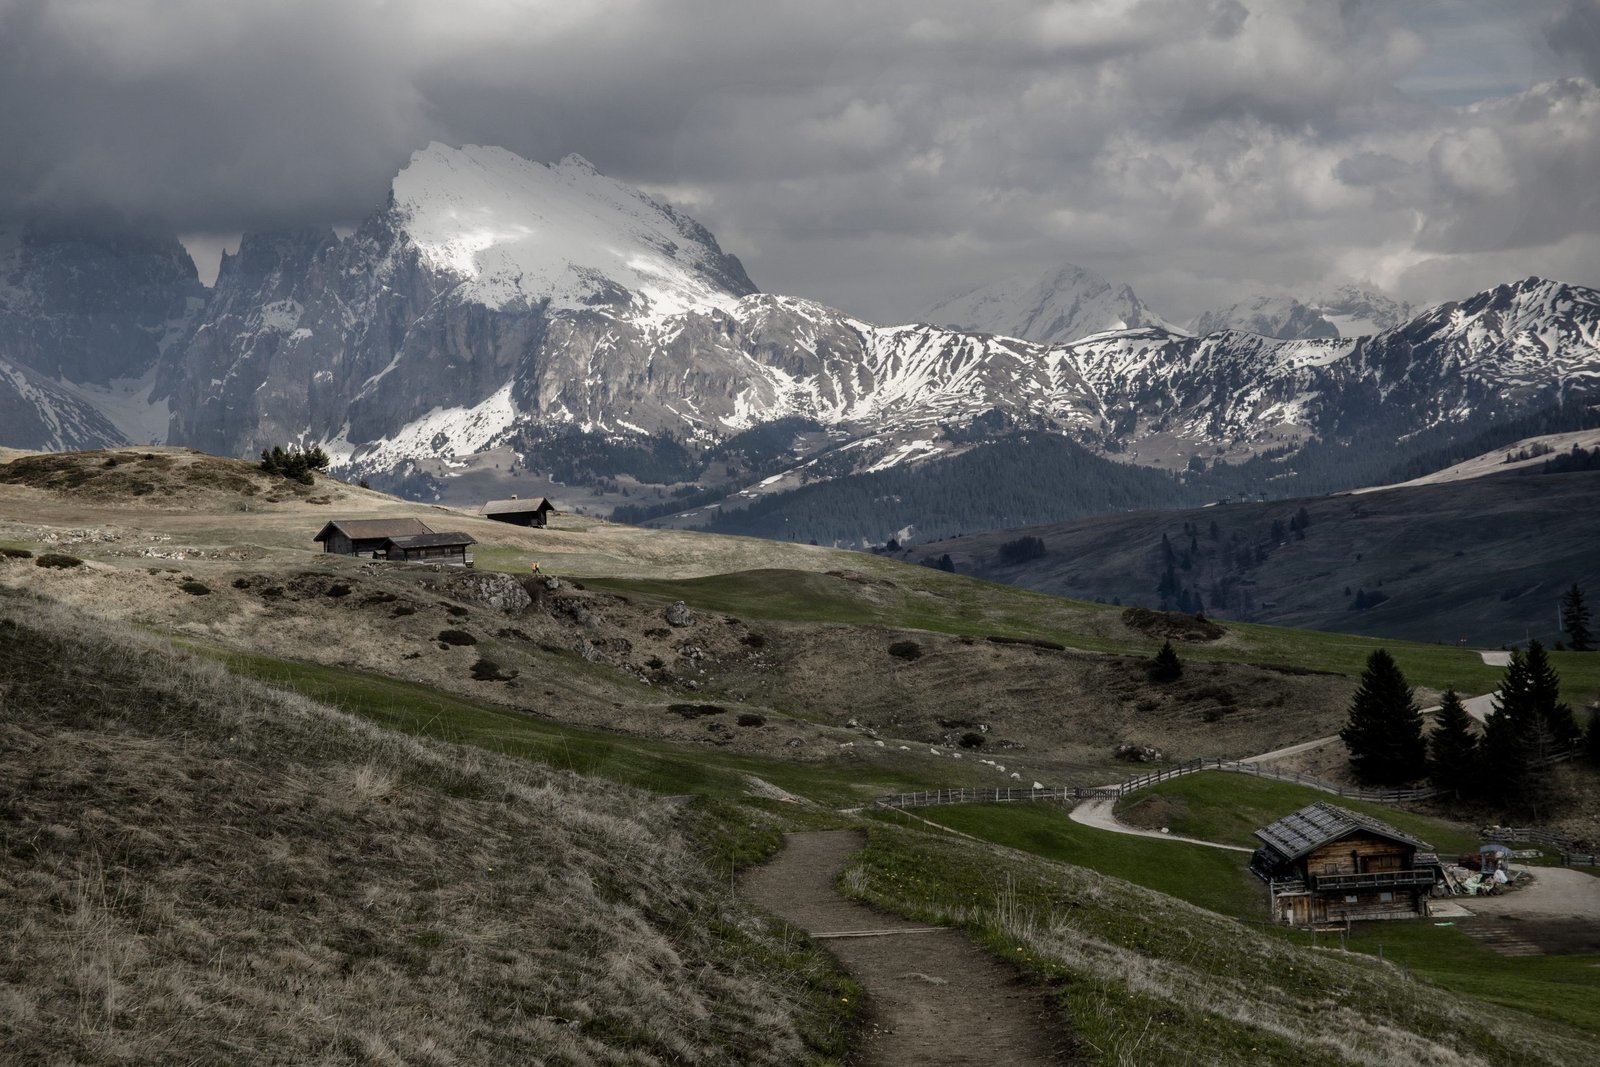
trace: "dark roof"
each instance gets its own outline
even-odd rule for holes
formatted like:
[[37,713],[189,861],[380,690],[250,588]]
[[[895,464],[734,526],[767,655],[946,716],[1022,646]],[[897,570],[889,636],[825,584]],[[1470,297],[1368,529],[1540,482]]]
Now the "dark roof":
[[555,510],[554,506],[545,496],[523,499],[514,498],[502,500],[493,500],[486,503],[482,510],[482,514],[487,515],[506,513],[521,513],[545,510]]
[[398,518],[351,520],[335,520],[328,522],[314,538],[317,542],[326,541],[335,530],[352,540],[381,539],[387,537],[397,537],[432,533],[432,529],[416,518]]
[[1360,831],[1424,849],[1432,847],[1373,817],[1348,810],[1327,802],[1315,802],[1255,832],[1255,836],[1287,860],[1295,860],[1323,846]]
[[436,533],[429,533],[386,538],[385,543],[388,547],[410,548],[441,547],[475,544],[477,540],[469,535],[457,532],[446,532]]

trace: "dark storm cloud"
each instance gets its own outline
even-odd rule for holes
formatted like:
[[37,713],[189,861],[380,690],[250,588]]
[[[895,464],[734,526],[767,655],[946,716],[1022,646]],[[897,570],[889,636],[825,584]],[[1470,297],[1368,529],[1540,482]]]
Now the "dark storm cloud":
[[1591,81],[1600,82],[1600,0],[1569,0],[1550,22],[1547,37],[1552,48],[1558,53],[1575,61]]
[[[1598,212],[1584,176],[1596,166],[1595,0],[1540,0],[1513,8],[1483,0],[1419,0],[1411,5],[1313,0],[1017,0],[976,6],[963,0],[820,0],[747,4],[716,0],[367,0],[248,3],[219,0],[0,0],[0,212],[112,210],[183,232],[223,233],[272,224],[354,222],[382,202],[390,176],[427,140],[500,144],[536,160],[580,152],[607,172],[657,191],[701,218],[766,287],[819,298],[881,319],[911,314],[951,289],[1072,259],[1129,281],[1172,316],[1243,290],[1360,274],[1422,290],[1472,283],[1514,261],[1520,274],[1594,265]],[[1521,79],[1506,93],[1483,88],[1490,67],[1497,82]]]

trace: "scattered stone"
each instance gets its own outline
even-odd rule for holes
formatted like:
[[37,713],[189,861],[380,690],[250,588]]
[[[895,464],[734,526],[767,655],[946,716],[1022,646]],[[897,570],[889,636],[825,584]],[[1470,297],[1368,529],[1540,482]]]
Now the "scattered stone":
[[663,617],[670,626],[677,627],[686,627],[692,625],[695,621],[695,616],[682,600],[675,602],[665,609]]
[[1118,745],[1114,752],[1115,758],[1127,762],[1140,763],[1163,762],[1166,757],[1162,750],[1147,744],[1123,743]]
[[478,573],[464,578],[459,582],[460,593],[489,608],[507,614],[516,614],[525,610],[532,604],[532,599],[519,581],[509,574],[491,573]]

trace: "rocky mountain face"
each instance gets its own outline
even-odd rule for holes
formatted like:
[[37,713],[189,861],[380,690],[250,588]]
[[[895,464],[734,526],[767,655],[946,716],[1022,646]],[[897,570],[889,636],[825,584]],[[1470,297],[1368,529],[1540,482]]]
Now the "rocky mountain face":
[[189,256],[177,239],[153,237],[117,227],[37,223],[0,231],[0,443],[18,447],[67,448],[149,440],[149,380],[160,358],[182,342],[205,294]]
[[[758,292],[736,259],[693,219],[571,157],[549,166],[495,148],[429,146],[395,178],[389,201],[346,238],[325,229],[247,234],[200,307],[191,264],[175,242],[12,241],[6,267],[0,389],[15,416],[0,424],[0,443],[54,448],[116,440],[164,421],[166,442],[242,456],[279,442],[321,443],[344,472],[443,496],[507,495],[521,474],[554,473],[549,447],[570,456],[574,440],[608,458],[562,480],[594,486],[599,508],[688,482],[709,483],[696,451],[781,420],[801,436],[768,448],[758,473],[748,452],[718,475],[727,491],[761,492],[959,454],[1019,428],[1066,436],[1095,451],[1173,470],[1295,448],[1314,437],[1379,450],[1429,427],[1479,422],[1600,390],[1600,293],[1533,278],[1401,320],[1402,305],[1355,286],[1288,310],[1258,307],[1274,330],[1315,334],[1285,341],[1256,328],[1183,333],[1154,318],[1132,293],[1072,267],[1034,283],[981,290],[944,305],[970,328],[873,324],[803,299]],[[1337,320],[1395,324],[1369,336],[1340,337]],[[645,469],[668,437],[677,461]]]
[[1127,285],[1116,286],[1092,271],[1068,263],[1037,278],[1017,276],[965,291],[930,307],[920,318],[953,330],[992,333],[1047,344],[1065,344],[1090,335],[1116,330],[1157,327],[1178,333],[1177,328],[1153,313]]
[[1277,296],[1258,296],[1228,307],[1206,312],[1196,317],[1190,327],[1195,334],[1203,335],[1226,331],[1246,332],[1269,338],[1288,340],[1337,338],[1341,335],[1339,329],[1316,310],[1294,298]]

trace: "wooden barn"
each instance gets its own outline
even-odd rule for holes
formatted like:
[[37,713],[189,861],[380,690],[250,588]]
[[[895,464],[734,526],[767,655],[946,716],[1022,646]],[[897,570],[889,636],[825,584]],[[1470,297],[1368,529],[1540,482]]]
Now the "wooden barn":
[[473,561],[467,547],[476,543],[474,538],[463,533],[429,533],[387,538],[383,545],[383,558],[390,561],[430,563],[448,565],[471,566]]
[[1254,832],[1262,844],[1252,857],[1251,870],[1270,885],[1272,919],[1294,925],[1312,925],[1353,920],[1406,919],[1427,916],[1429,894],[1441,876],[1437,858],[1426,851],[1430,846],[1375,818],[1319,801]]
[[487,519],[527,527],[543,527],[547,525],[548,515],[556,510],[549,500],[543,497],[531,498],[525,500],[514,497],[506,500],[489,501],[483,508],[482,513]]
[[384,519],[343,520],[330,521],[312,539],[323,544],[325,552],[349,555],[360,555],[382,559],[386,541],[391,538],[433,534],[433,530],[416,518],[388,518]]

